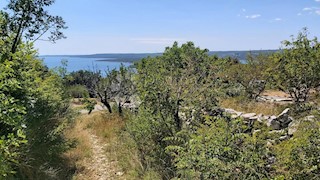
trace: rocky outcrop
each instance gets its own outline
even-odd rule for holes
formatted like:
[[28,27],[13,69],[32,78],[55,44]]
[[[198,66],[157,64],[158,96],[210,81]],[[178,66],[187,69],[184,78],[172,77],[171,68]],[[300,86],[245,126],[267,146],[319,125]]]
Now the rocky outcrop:
[[266,102],[270,102],[275,103],[273,102],[279,103],[283,102],[284,103],[290,103],[294,101],[292,100],[294,99],[285,97],[271,96],[260,96],[256,98],[259,101]]
[[279,130],[287,128],[289,125],[293,120],[293,118],[289,116],[289,113],[290,109],[288,108],[283,111],[283,112],[276,116],[275,115],[271,116],[267,116],[262,114],[251,113],[247,113],[239,112],[235,110],[231,109],[224,109],[224,112],[231,115],[231,118],[242,118],[246,121],[245,122],[252,124],[254,121],[258,121],[262,123],[266,123],[267,126],[272,128],[274,130]]

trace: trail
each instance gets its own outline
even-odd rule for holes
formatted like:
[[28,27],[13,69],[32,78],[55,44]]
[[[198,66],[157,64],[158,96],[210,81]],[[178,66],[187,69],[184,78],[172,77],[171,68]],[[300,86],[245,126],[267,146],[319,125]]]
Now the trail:
[[[105,149],[106,145],[104,145],[100,142],[99,138],[88,130],[88,132],[91,148],[91,156],[85,160],[88,162],[86,163],[87,167],[83,167],[85,170],[81,173],[78,174],[76,179],[83,180],[91,179],[94,180],[103,180],[124,179],[120,177],[124,174],[120,171],[118,171],[116,161],[109,161],[106,155],[106,153]],[[88,178],[86,174],[91,174],[90,178],[89,176]]]
[[[79,157],[74,159],[77,165],[77,171],[73,178],[76,180],[112,180],[125,179],[124,174],[119,167],[118,161],[114,160],[113,156],[115,155],[109,150],[112,142],[107,139],[102,139],[97,133],[96,135],[97,127],[92,125],[93,122],[97,122],[97,113],[88,115],[80,112],[81,114],[72,130],[73,130],[73,137],[77,139],[81,143],[76,146],[80,149],[75,151],[76,157]],[[101,111],[99,108],[95,111]],[[101,124],[102,126],[107,124]]]

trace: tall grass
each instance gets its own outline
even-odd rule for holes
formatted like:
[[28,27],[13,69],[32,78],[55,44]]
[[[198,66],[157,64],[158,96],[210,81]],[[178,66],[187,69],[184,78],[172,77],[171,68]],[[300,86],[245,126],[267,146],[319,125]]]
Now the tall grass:
[[95,112],[89,115],[80,115],[73,126],[68,129],[65,134],[67,138],[75,140],[77,146],[64,154],[64,157],[74,164],[77,170],[73,179],[82,179],[82,177],[90,178],[94,177],[94,172],[85,169],[85,167],[90,167],[90,160],[92,156],[90,145],[89,133],[92,133],[99,138],[100,143],[104,146],[105,154],[114,167],[119,172],[123,172],[123,176],[115,176],[119,179],[139,179],[142,171],[142,167],[140,163],[138,153],[134,142],[125,130],[125,125],[126,117],[122,117],[116,114],[111,114],[104,112]]

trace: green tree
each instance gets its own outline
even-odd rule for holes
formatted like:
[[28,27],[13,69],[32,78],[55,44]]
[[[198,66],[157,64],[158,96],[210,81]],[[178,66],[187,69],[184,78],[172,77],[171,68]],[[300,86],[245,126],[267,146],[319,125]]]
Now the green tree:
[[316,38],[312,39],[309,39],[306,27],[302,32],[299,33],[297,37],[292,37],[291,41],[283,41],[284,49],[280,52],[274,55],[275,66],[269,71],[274,75],[273,77],[275,85],[281,90],[291,95],[296,103],[305,102],[308,98],[310,90],[319,86],[320,82],[320,45]]
[[[192,130],[192,126],[198,126],[205,119],[201,116],[205,113],[213,113],[215,109],[217,101],[215,97],[215,75],[213,69],[214,58],[208,57],[208,50],[195,47],[191,41],[180,46],[176,43],[166,49],[162,56],[151,58],[146,58],[136,63],[137,73],[135,77],[138,93],[141,103],[138,114],[132,120],[132,124],[128,127],[132,135],[136,141],[143,156],[142,160],[144,165],[159,172],[166,179],[172,177],[175,171],[169,154],[164,151],[169,144],[162,139],[173,136],[180,131],[184,129]],[[154,128],[158,128],[155,132]]]
[[[0,24],[1,28],[0,37],[0,140],[0,179],[9,179],[15,176],[15,178],[30,179],[39,178],[41,173],[45,179],[49,177],[46,172],[49,169],[55,169],[57,164],[62,163],[57,157],[65,148],[65,142],[61,133],[64,128],[69,109],[69,104],[64,92],[63,79],[56,73],[47,69],[37,57],[37,52],[33,47],[32,43],[21,41],[24,34],[29,41],[43,30],[39,23],[48,26],[53,25],[41,18],[48,17],[42,7],[52,4],[45,1],[15,1],[13,0],[9,2],[8,8],[9,14],[1,11],[0,16]],[[35,32],[31,29],[40,27],[39,31]],[[26,10],[32,7],[29,12]],[[44,16],[40,17],[42,12]]]
[[[49,36],[43,40],[55,42],[55,41],[65,37],[61,30],[66,28],[64,20],[59,16],[54,16],[49,14],[46,8],[51,5],[56,1],[54,0],[10,0],[8,3],[6,10],[7,10],[4,17],[6,17],[6,28],[3,28],[8,31],[2,32],[2,37],[6,36],[10,42],[11,49],[10,52],[15,53],[23,37],[24,37],[26,41],[34,41],[38,40],[44,36],[44,35],[49,34]],[[3,10],[1,13],[4,14]]]
[[240,84],[244,89],[244,91],[247,97],[251,99],[255,99],[264,91],[265,87],[266,84],[269,79],[269,75],[266,71],[270,65],[270,55],[268,54],[262,54],[256,55],[248,54],[247,58],[247,62],[244,64],[237,64],[233,65],[227,70],[226,71],[227,77],[231,82]]
[[[64,89],[62,80],[56,73],[47,71],[40,60],[35,59],[37,55],[31,44],[20,44],[16,53],[12,55],[12,59],[1,57],[6,56],[6,52],[0,52],[1,61],[0,66],[0,124],[0,155],[5,165],[1,164],[0,176],[8,176],[15,171],[23,174],[27,171],[33,172],[34,170],[40,171],[39,159],[49,160],[41,163],[46,163],[50,161],[54,154],[62,151],[54,148],[62,147],[60,143],[64,141],[60,133],[63,128],[59,127],[68,111],[68,101],[65,97]],[[25,167],[32,167],[35,168],[26,170]],[[60,130],[57,130],[58,126]]]

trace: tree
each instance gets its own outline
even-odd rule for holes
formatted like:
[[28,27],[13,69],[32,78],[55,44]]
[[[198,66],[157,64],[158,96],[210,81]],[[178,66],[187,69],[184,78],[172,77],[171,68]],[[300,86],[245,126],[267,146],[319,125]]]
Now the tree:
[[[215,98],[214,84],[215,86],[215,72],[213,68],[213,59],[209,58],[207,49],[203,50],[197,47],[191,42],[181,45],[181,47],[175,42],[172,47],[167,47],[162,56],[154,58],[148,58],[143,60],[137,64],[137,69],[138,89],[141,96],[140,98],[145,106],[152,107],[156,111],[166,113],[165,116],[172,116],[175,121],[176,131],[180,131],[186,122],[186,119],[192,120],[191,116],[199,115],[203,112],[211,111],[215,108],[217,101]],[[181,119],[178,115],[182,113],[187,116],[185,120]],[[192,114],[192,109],[196,111]]]
[[65,37],[61,30],[67,28],[63,19],[59,16],[54,16],[49,14],[45,8],[53,4],[56,0],[10,0],[8,5],[6,9],[5,17],[7,22],[6,27],[7,32],[2,32],[8,39],[12,39],[11,44],[11,48],[10,52],[15,53],[19,44],[20,44],[23,37],[24,37],[26,41],[34,41],[38,40],[43,37],[48,31],[50,34],[45,40],[53,42],[60,39]]
[[125,103],[130,102],[131,102],[130,99],[134,96],[136,92],[136,88],[134,83],[133,80],[133,73],[130,68],[126,68],[125,66],[121,65],[118,72],[117,71],[117,76],[115,77],[114,82],[116,85],[116,92],[117,90],[116,98],[115,98],[118,105],[118,111],[121,116],[122,114],[122,109]]
[[136,63],[137,73],[135,77],[137,87],[137,91],[141,102],[138,114],[133,119],[128,128],[139,147],[139,151],[143,154],[142,159],[145,168],[149,168],[154,169],[160,173],[164,179],[170,179],[175,171],[171,156],[165,152],[165,148],[170,144],[163,139],[174,136],[177,133],[184,130],[193,130],[193,126],[198,126],[204,121],[203,114],[214,112],[217,101],[215,97],[215,73],[213,65],[214,59],[209,57],[207,49],[201,49],[197,47],[191,42],[179,46],[176,41],[172,47],[167,47],[162,56],[152,58],[148,57]]
[[[64,141],[61,132],[62,128],[60,124],[68,114],[69,102],[65,95],[62,78],[58,76],[55,72],[50,71],[48,72],[40,60],[36,59],[37,54],[32,45],[22,43],[19,47],[17,52],[12,55],[12,59],[6,57],[7,52],[0,52],[0,147],[0,179],[11,176],[14,172],[25,175],[30,175],[34,173],[43,173],[40,166],[52,162],[55,154],[59,154],[64,149],[62,145]],[[10,47],[6,50],[10,51]]]
[[67,86],[70,86],[70,88],[79,86],[80,85],[85,87],[89,93],[90,97],[95,97],[96,95],[94,90],[95,82],[102,78],[101,74],[100,72],[96,72],[85,70],[78,70],[80,71],[72,72],[67,75],[66,80]]
[[308,32],[306,28],[301,32],[299,33],[297,37],[292,37],[291,41],[283,41],[284,48],[281,52],[277,53],[273,56],[275,65],[274,69],[270,69],[270,71],[273,75],[274,82],[276,86],[281,90],[289,94],[293,98],[295,103],[305,102],[308,98],[310,90],[319,86],[320,82],[320,45],[316,38],[308,39]]
[[133,72],[128,68],[127,68],[123,65],[121,65],[119,69],[119,70],[114,69],[106,72],[106,76],[102,78],[102,75],[96,76],[95,75],[92,82],[91,82],[93,86],[90,89],[91,93],[92,92],[99,97],[100,101],[106,106],[110,114],[111,112],[112,114],[112,110],[110,102],[115,101],[117,102],[119,114],[121,115],[122,113],[122,108],[125,103],[128,102],[135,92],[135,86],[133,82],[132,75]]
[[247,58],[247,62],[244,64],[235,64],[233,65],[226,71],[227,77],[231,82],[235,83],[239,83],[244,89],[246,96],[251,99],[255,99],[264,91],[266,83],[269,79],[269,77],[266,71],[270,65],[269,66],[270,59],[269,54],[262,54],[256,55],[248,54]]
[[57,160],[57,154],[61,153],[65,148],[64,140],[61,132],[64,128],[61,122],[68,118],[69,102],[65,95],[62,78],[57,73],[50,71],[37,59],[38,55],[30,42],[38,39],[50,29],[54,29],[52,35],[49,39],[54,41],[64,36],[59,30],[65,28],[64,23],[60,17],[51,16],[43,9],[47,6],[51,5],[54,1],[44,0],[10,0],[7,8],[7,12],[0,11],[0,89],[0,179],[34,179],[35,175],[45,174],[48,165],[52,167],[53,160]]

